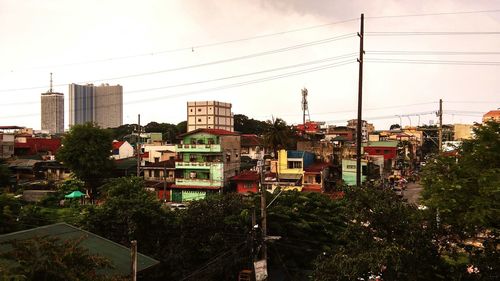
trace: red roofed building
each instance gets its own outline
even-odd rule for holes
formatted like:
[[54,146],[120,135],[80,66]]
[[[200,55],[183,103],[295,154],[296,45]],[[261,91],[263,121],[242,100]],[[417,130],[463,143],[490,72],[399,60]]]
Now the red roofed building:
[[254,134],[242,134],[241,137],[241,155],[250,157],[252,159],[263,159],[264,156],[266,152],[263,143],[263,139]]
[[484,124],[489,121],[500,122],[500,109],[496,109],[498,110],[492,110],[487,113],[483,115],[482,122]]
[[15,155],[35,155],[41,153],[46,154],[55,155],[57,151],[61,145],[61,139],[57,138],[48,139],[46,138],[34,138],[25,134],[20,137],[17,136],[14,146],[15,151]]
[[112,144],[112,156],[115,160],[128,158],[133,156],[134,154],[134,148],[126,141],[118,141],[114,140]]
[[258,173],[255,171],[245,171],[237,175],[232,177],[230,180],[236,184],[236,189],[237,193],[243,193],[241,194],[252,193],[257,193],[259,189],[259,181],[260,177]]
[[329,163],[318,162],[310,165],[304,168],[303,185],[302,192],[324,192],[324,179],[328,171]]

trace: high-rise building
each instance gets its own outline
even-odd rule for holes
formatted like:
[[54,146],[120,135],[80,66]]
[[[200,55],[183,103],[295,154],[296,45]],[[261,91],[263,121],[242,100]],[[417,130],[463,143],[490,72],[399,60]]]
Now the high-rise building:
[[52,74],[51,72],[50,87],[48,92],[41,94],[41,129],[48,132],[52,134],[58,134],[64,132],[64,94],[62,93],[53,92],[52,87]]
[[95,98],[95,121],[100,127],[105,128],[113,128],[121,126],[123,123],[123,89],[121,85],[110,86],[109,84],[104,84],[96,87]]
[[234,119],[233,114],[231,111],[232,105],[229,103],[214,101],[202,101],[198,102],[187,102],[187,131],[189,132],[198,129],[221,129],[233,132],[234,130]]
[[122,125],[123,119],[123,89],[121,85],[111,86],[105,83],[98,87],[91,84],[84,85],[70,84],[69,89],[69,101],[70,111],[69,109],[70,126],[77,124],[83,124],[89,122],[97,123],[100,127],[104,128],[117,127]]

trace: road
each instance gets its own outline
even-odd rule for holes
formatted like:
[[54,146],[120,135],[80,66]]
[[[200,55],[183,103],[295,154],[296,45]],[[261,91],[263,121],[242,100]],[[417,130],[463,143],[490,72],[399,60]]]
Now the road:
[[403,198],[407,199],[408,202],[413,204],[417,204],[419,199],[420,199],[420,194],[423,189],[423,187],[417,183],[409,183],[406,190],[404,190],[403,194]]

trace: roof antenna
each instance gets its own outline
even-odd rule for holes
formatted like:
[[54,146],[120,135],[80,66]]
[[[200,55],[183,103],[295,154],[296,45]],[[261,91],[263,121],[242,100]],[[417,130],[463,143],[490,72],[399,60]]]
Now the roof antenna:
[[52,83],[53,85],[52,77],[52,73],[50,73],[50,87],[49,92],[52,93]]

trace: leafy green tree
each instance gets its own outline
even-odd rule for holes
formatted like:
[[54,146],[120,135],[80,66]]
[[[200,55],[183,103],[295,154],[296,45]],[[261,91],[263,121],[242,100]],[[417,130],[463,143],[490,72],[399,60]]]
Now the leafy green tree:
[[10,184],[10,177],[11,175],[10,170],[9,170],[7,165],[0,159],[0,188],[4,187]]
[[109,128],[105,129],[111,136],[113,140],[129,140],[133,133],[135,132],[136,128],[136,124],[125,124],[115,128]]
[[107,277],[99,273],[99,270],[111,268],[111,263],[106,259],[98,255],[90,254],[88,250],[80,246],[82,240],[62,240],[52,237],[34,237],[36,238],[25,240],[12,240],[7,243],[10,249],[4,252],[0,253],[0,258],[9,262],[10,266],[3,266],[3,273],[10,277],[15,276],[18,280],[37,281],[49,280],[54,281],[79,280],[83,281],[98,280],[121,280],[117,277]]
[[[333,200],[326,195],[317,193],[283,192],[272,204],[268,209],[268,234],[274,236],[282,236],[279,240],[270,243],[269,249],[270,265],[275,268],[282,268],[291,280],[300,280],[307,279],[314,269],[314,262],[318,255],[323,253],[332,251],[339,242],[339,236],[342,232],[344,228],[344,220],[341,212],[342,202]],[[269,196],[269,202],[277,195]]]
[[264,134],[267,130],[268,124],[267,122],[263,121],[256,120],[252,118],[248,118],[248,117],[242,114],[235,114],[234,117],[234,130],[243,134],[255,134],[260,135]]
[[176,136],[180,134],[177,126],[173,124],[165,123],[149,122],[145,127],[145,132],[149,133],[152,132],[157,132],[162,133],[162,139],[171,143],[174,143],[176,139]]
[[276,119],[267,121],[268,125],[267,131],[264,134],[264,141],[265,145],[271,149],[274,153],[274,157],[277,158],[278,153],[277,152],[281,149],[286,149],[291,134],[290,129],[287,125],[285,121],[279,118]]
[[162,237],[161,232],[167,227],[164,212],[154,194],[145,190],[142,179],[135,177],[113,179],[103,186],[104,194],[104,203],[100,206],[89,208],[83,220],[86,229],[123,245],[129,246],[131,240],[137,240],[143,252],[149,254],[154,254],[158,246],[159,239],[166,239],[169,237]]
[[390,130],[394,130],[401,129],[401,126],[398,124],[393,124],[390,126]]
[[384,280],[441,280],[441,262],[437,247],[433,242],[433,222],[427,220],[424,212],[419,211],[415,206],[407,204],[400,200],[390,191],[369,188],[349,190],[344,198],[346,205],[344,211],[346,227],[341,237],[342,244],[318,258],[314,275],[316,280],[356,280],[360,278],[368,279],[372,274],[377,275],[381,274]]
[[90,194],[91,198],[96,197],[97,189],[109,175],[113,164],[110,159],[112,148],[112,139],[108,132],[91,123],[80,125],[74,125],[63,139],[61,147],[56,155],[57,159],[65,164],[74,174],[77,178],[85,182]]
[[[467,260],[461,264],[464,268],[467,262],[476,261],[476,266],[480,264],[479,270],[482,279],[489,280],[496,275],[487,273],[494,271],[498,272],[498,243],[500,208],[500,123],[489,122],[488,124],[480,126],[475,129],[475,139],[464,141],[462,145],[458,147],[458,157],[440,156],[428,162],[422,174],[422,181],[424,188],[422,195],[424,204],[430,208],[439,218],[441,227],[439,231],[441,235],[439,240],[449,256],[460,261],[460,253],[467,252]],[[468,240],[482,242],[483,248],[471,247],[464,242]],[[491,259],[496,257],[496,261]]]
[[183,121],[181,122],[176,125],[178,133],[181,134],[186,133],[187,131],[187,121]]

